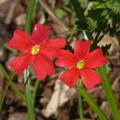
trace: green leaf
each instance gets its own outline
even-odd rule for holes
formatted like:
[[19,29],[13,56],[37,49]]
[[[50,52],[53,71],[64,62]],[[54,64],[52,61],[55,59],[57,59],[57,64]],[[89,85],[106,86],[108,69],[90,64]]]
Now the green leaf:
[[108,50],[110,49],[111,45],[112,44],[109,44],[101,47],[105,56],[108,56],[109,55]]
[[55,11],[55,15],[60,19],[61,19],[68,14],[67,13],[67,12],[61,8],[57,8]]
[[97,29],[98,28],[97,21],[89,17],[87,17],[87,24],[89,25],[88,28],[89,29],[93,31]]
[[119,120],[120,118],[120,113],[117,102],[114,95],[112,88],[110,84],[110,81],[106,73],[105,72],[104,68],[103,67],[99,67],[99,73],[102,79],[103,79],[102,84],[102,86],[105,92],[108,102],[109,105],[112,113],[112,115],[114,119],[115,120]]
[[64,0],[64,5],[69,5],[70,4],[70,0]]
[[103,13],[102,11],[101,16],[105,18],[107,21],[110,17],[109,12],[106,8],[104,11],[103,9]]
[[88,28],[88,24],[87,24],[81,20],[75,22],[77,26],[78,29],[84,29],[84,30]]
[[108,120],[105,114],[104,113],[96,103],[93,99],[81,85],[81,87],[77,86],[76,87],[79,95],[80,93],[83,97],[93,110],[98,116],[100,119],[101,120]]
[[109,62],[103,66],[104,69],[107,75],[111,70],[111,66],[110,68],[111,63]]

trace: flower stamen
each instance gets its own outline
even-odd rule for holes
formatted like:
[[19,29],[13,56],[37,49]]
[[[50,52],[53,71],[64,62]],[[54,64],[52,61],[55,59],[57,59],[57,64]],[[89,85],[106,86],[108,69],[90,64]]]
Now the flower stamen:
[[40,46],[36,45],[37,46],[33,46],[32,49],[31,54],[34,55],[38,54],[40,50]]
[[77,62],[77,68],[80,69],[84,68],[85,64],[85,62],[81,60]]

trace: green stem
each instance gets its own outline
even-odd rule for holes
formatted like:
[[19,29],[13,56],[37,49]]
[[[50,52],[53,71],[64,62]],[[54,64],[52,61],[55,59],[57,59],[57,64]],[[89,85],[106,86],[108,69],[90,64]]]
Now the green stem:
[[77,89],[79,94],[81,94],[90,106],[93,110],[98,116],[100,119],[101,120],[108,120],[104,113],[102,111],[96,103],[86,91],[83,87],[76,86]]
[[7,49],[13,53],[14,55],[18,55],[18,51],[14,49],[13,49],[7,45],[9,44],[7,43],[2,46]]
[[30,5],[28,9],[28,12],[26,20],[25,29],[24,28],[25,32],[27,32],[29,35],[31,32],[31,22],[34,11],[35,10],[36,0],[31,0],[30,3]]
[[40,83],[40,79],[39,81],[37,78],[34,86],[33,95],[32,93],[33,99],[33,105],[35,102],[35,100],[38,87]]
[[[86,19],[83,13],[80,3],[79,4],[78,0],[70,0],[71,4],[73,7],[76,13],[76,15],[79,21],[83,21],[86,25],[86,22],[87,24]],[[93,37],[91,33],[87,32],[84,31],[84,33],[87,37],[89,40],[93,41]]]
[[[99,71],[99,72],[101,76],[103,79],[102,85],[104,90],[106,94],[106,96],[108,100],[111,110],[113,116],[115,120],[120,120],[120,115],[116,101],[112,90],[110,85],[108,77],[105,72],[102,66],[101,68],[100,66]],[[77,16],[78,20],[81,21],[82,20],[86,25],[86,20],[81,7],[79,2],[77,1],[79,0],[70,0],[73,6]],[[87,33],[86,31],[86,34],[89,40],[93,40],[92,34],[91,33]],[[100,119],[103,120],[105,119]]]
[[[82,97],[80,93],[78,92],[78,105],[79,117],[80,120],[84,120],[83,112],[82,101]],[[79,91],[78,88],[76,89]]]
[[104,68],[102,67],[99,68],[99,73],[103,80],[102,83],[103,88],[106,94],[107,99],[110,107],[111,109],[112,115],[114,119],[115,120],[120,120],[120,114],[117,103],[115,97],[113,93],[113,91],[111,87],[109,78],[108,77],[105,72]]
[[[10,82],[10,86],[17,95],[25,102],[26,102],[26,99],[25,98],[19,91],[13,83],[14,82]],[[0,62],[0,68],[2,71],[7,81],[9,82],[10,78],[11,79],[4,68]],[[16,72],[13,73],[14,75],[15,76]],[[15,73],[15,74],[14,74],[14,73]]]
[[[25,70],[24,73],[24,78],[25,92],[26,96],[27,104],[28,115],[30,120],[35,120],[34,109],[34,107],[32,101],[32,97],[30,87],[31,86],[30,83],[29,70]],[[28,32],[26,33],[30,34],[31,26],[31,22],[34,10],[36,4],[36,0],[31,0],[30,3],[30,5],[28,9],[27,20],[26,18],[25,32]]]
[[25,92],[27,103],[27,108],[28,112],[29,120],[35,120],[34,109],[34,107],[32,101],[32,97],[30,87],[30,81],[29,72],[30,71],[26,70],[24,72],[24,82],[25,88]]
[[[48,39],[51,40],[49,39],[54,39],[54,38],[59,36],[63,34],[69,33],[69,31],[71,35],[72,34],[76,31],[83,31],[90,32],[92,31],[82,29],[78,29],[74,28],[72,30],[66,31],[56,35]],[[66,39],[68,39],[67,37]]]
[[1,99],[0,102],[0,110],[1,112],[2,105],[6,94],[9,86],[11,84],[12,80],[16,73],[15,71],[14,71],[8,82],[8,84],[6,86]]

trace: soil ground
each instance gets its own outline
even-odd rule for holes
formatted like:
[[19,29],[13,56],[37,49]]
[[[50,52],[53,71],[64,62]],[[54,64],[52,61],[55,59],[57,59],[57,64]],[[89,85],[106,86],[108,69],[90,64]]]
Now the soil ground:
[[[48,77],[41,81],[37,91],[35,102],[35,115],[38,120],[79,120],[78,113],[78,107],[77,92],[75,88],[70,89],[67,85],[58,79],[64,70],[62,69],[56,69],[55,75]],[[6,43],[11,39],[13,35],[13,31],[18,28],[24,30],[26,19],[27,11],[29,4],[30,0],[0,0],[0,61],[7,71],[10,76],[13,71],[8,65],[11,59],[17,56],[20,52],[12,52],[6,47]],[[71,29],[70,22],[72,15],[68,14],[66,15],[60,20],[55,16],[54,11],[63,5],[63,0],[39,0],[36,10],[32,19],[32,27],[36,23],[41,23],[52,27],[51,32],[51,37],[55,35]],[[120,108],[120,53],[119,55],[120,49],[119,45],[120,37],[117,36],[113,37],[108,36],[110,35],[106,35],[100,43],[100,45],[112,43],[112,47],[110,49],[108,58],[111,64],[112,71],[109,74],[110,82],[114,92],[119,108]],[[0,112],[0,120],[28,120],[28,116],[27,112],[26,105],[12,89],[13,88],[9,87],[2,108]],[[111,116],[111,112],[110,110],[103,90],[101,84],[88,91],[88,92],[94,99],[104,112],[108,116],[109,120],[112,120]],[[99,120],[96,114],[92,110],[83,98],[83,107],[85,120]],[[21,76],[15,75],[13,82],[20,92],[24,95],[24,90],[23,77]],[[0,99],[7,83],[7,81],[2,71],[0,69]],[[76,32],[73,36],[69,38],[71,45],[73,41],[78,40],[83,37],[81,32]],[[33,70],[31,70],[31,90],[32,92],[36,78],[35,74]],[[64,38],[69,34],[63,34],[58,36]]]

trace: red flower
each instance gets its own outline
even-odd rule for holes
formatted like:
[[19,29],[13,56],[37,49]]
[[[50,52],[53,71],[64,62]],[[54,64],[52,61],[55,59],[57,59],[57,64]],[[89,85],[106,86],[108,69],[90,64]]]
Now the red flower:
[[93,68],[99,67],[104,65],[104,64],[108,63],[108,60],[104,57],[101,49],[97,49],[93,51],[90,54],[89,52],[91,44],[91,42],[89,41],[76,41],[74,47],[74,54],[68,51],[64,50],[60,50],[60,54],[55,64],[58,66],[65,67],[71,68],[70,69],[63,73],[61,77],[59,79],[63,81],[68,84],[70,88],[74,86],[75,86],[76,83],[79,77],[81,77],[82,80],[87,89],[92,89],[95,85],[99,84],[102,80],[97,73],[97,72],[92,69]]
[[17,29],[14,31],[14,35],[12,39],[9,41],[8,45],[12,48],[18,50],[22,52],[24,52],[25,53],[21,55],[11,61],[9,65],[14,69],[17,71],[18,75],[22,75],[23,71],[28,68],[29,65],[33,63],[34,69],[37,76],[40,81],[48,75],[50,75],[54,74],[55,70],[54,71],[54,66],[52,62],[49,58],[56,58],[58,57],[58,53],[59,49],[64,47],[66,45],[66,41],[65,40],[61,38],[57,38],[47,41],[46,40],[48,39],[50,32],[50,30],[51,26],[44,26],[41,24],[36,24],[33,29],[32,33],[32,37],[31,38],[28,34],[21,30]]

